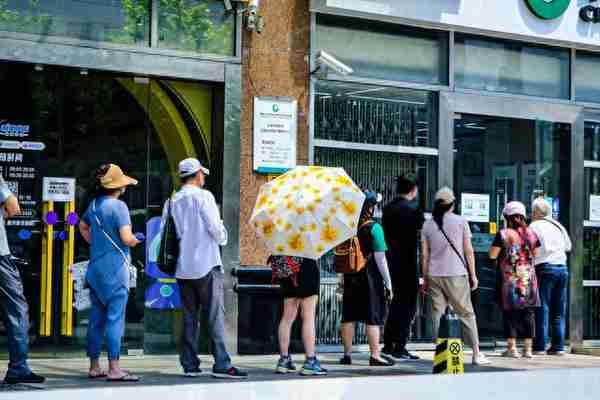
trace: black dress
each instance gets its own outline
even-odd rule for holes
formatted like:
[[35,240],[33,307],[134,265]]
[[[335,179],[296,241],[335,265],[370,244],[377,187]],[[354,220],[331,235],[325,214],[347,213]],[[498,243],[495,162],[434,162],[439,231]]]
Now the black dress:
[[384,326],[387,315],[387,303],[385,297],[384,281],[373,257],[372,244],[372,236],[371,232],[373,224],[369,224],[358,230],[358,235],[364,255],[370,255],[367,266],[362,270],[355,274],[344,274],[344,290],[342,310],[342,322],[362,322],[368,325],[375,326]]
[[297,287],[291,278],[281,279],[279,281],[283,298],[306,298],[320,294],[320,272],[315,260],[303,258],[301,263],[300,270],[297,275]]

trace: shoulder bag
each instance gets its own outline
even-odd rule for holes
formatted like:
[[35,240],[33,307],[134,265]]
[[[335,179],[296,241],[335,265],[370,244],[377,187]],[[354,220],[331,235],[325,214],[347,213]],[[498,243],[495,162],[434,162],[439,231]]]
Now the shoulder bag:
[[167,202],[167,215],[162,230],[158,255],[157,260],[157,265],[161,272],[165,273],[167,275],[172,276],[176,274],[177,261],[179,257],[180,248],[176,230],[175,223],[172,213],[171,205],[172,199],[168,199]]
[[137,284],[137,270],[131,262],[129,258],[117,244],[111,236],[106,232],[96,211],[96,200],[94,199],[92,203],[92,210],[95,219],[99,227],[102,231],[105,236],[108,240],[113,246],[122,256],[128,269],[129,275],[129,281],[128,288],[135,288]]
[[454,252],[460,260],[467,272],[468,273],[469,281],[470,286],[473,287],[473,277],[471,276],[471,272],[466,261],[460,253],[454,244],[447,235],[443,228],[439,227],[440,230],[443,235]]

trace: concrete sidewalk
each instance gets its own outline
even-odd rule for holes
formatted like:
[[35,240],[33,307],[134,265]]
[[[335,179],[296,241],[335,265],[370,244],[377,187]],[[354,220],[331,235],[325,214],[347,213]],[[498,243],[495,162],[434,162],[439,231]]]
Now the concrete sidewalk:
[[[162,356],[124,357],[122,361],[124,367],[142,378],[139,383],[110,383],[103,380],[91,380],[87,378],[87,360],[82,358],[72,359],[47,359],[31,360],[31,366],[35,371],[47,377],[47,383],[43,385],[0,385],[0,397],[4,397],[5,392],[28,390],[82,389],[99,388],[110,388],[122,386],[156,386],[190,384],[202,384],[211,385],[224,382],[210,377],[212,362],[209,356],[202,356],[204,375],[198,378],[187,378],[182,376],[176,355]],[[376,377],[430,375],[432,370],[432,352],[419,352],[422,361],[397,363],[395,367],[375,368],[368,366],[368,354],[354,354],[354,366],[342,366],[338,364],[339,354],[325,354],[320,356],[321,362],[331,372],[327,377],[311,378],[301,377],[296,374],[283,376],[274,374],[273,370],[278,356],[243,356],[234,358],[235,365],[247,370],[250,375],[249,382],[267,382],[292,380]],[[467,374],[488,372],[525,371],[556,369],[600,368],[600,357],[570,354],[563,357],[551,356],[538,356],[531,360],[501,358],[499,352],[486,352],[493,362],[491,366],[479,367],[471,365],[471,355],[468,351],[465,355],[466,363],[465,368]],[[294,358],[300,367],[303,356],[299,355]],[[0,369],[1,376],[5,375],[5,364]]]

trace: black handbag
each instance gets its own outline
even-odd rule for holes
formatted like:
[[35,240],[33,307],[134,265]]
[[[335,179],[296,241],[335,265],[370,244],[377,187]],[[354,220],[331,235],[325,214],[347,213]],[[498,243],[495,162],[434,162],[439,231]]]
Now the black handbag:
[[160,271],[170,276],[175,275],[180,249],[179,242],[171,209],[171,202],[170,198],[167,202],[167,213],[161,234],[160,244],[157,261],[157,265]]

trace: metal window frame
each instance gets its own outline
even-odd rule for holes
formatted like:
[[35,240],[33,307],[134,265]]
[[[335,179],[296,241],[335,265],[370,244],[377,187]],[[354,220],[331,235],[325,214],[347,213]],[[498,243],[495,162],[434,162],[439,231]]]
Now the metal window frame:
[[314,139],[313,142],[314,147],[333,148],[337,149],[366,151],[377,152],[382,152],[402,154],[412,155],[433,156],[437,157],[439,154],[439,149],[431,147],[413,146],[387,145],[377,144],[342,141],[321,139]]
[[103,42],[56,36],[48,36],[6,31],[0,31],[0,60],[23,62],[35,64],[81,68],[103,71],[127,73],[138,75],[168,77],[198,81],[224,82],[226,64],[241,64],[242,17],[239,10],[235,12],[234,47],[234,54],[227,56],[160,48],[158,46],[158,0],[151,0],[150,5],[150,31],[147,46],[140,46]]

